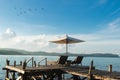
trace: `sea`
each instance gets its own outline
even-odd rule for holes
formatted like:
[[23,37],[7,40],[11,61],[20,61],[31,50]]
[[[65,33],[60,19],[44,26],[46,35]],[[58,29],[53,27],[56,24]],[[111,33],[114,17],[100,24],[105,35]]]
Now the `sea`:
[[[20,61],[28,60],[32,57],[34,57],[34,60],[38,62],[46,58],[47,58],[48,61],[53,61],[58,59],[60,57],[58,56],[40,56],[36,55],[38,56],[34,55],[0,55],[0,80],[5,80],[5,70],[2,70],[2,69],[6,64],[6,59],[10,60],[10,64],[13,64],[14,61],[16,61],[16,63],[20,63]],[[108,70],[108,66],[111,65],[113,66],[113,69],[111,70],[120,72],[120,58],[108,57],[84,57],[82,63],[82,65],[89,66],[92,60],[93,60],[93,65],[94,65],[96,69],[104,70]],[[77,57],[73,56],[72,57],[68,57],[68,60],[73,60]],[[42,61],[44,62],[40,63],[44,65],[45,63],[45,61]],[[31,63],[31,62],[29,62],[28,64],[30,67]]]

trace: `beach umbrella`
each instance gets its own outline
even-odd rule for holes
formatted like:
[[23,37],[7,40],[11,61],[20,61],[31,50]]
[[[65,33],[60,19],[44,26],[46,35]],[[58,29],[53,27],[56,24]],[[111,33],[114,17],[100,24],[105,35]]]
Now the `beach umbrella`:
[[66,35],[65,37],[59,38],[60,39],[50,41],[50,42],[60,44],[66,44],[66,55],[68,55],[68,44],[78,43],[81,42],[86,42],[83,40],[78,39],[71,37],[70,37]]

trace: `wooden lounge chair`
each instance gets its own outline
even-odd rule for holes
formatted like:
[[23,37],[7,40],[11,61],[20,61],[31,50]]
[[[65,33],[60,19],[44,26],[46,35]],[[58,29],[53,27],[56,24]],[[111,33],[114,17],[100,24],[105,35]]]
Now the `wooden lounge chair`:
[[47,64],[50,65],[55,65],[59,64],[64,65],[66,63],[68,56],[60,56],[58,60],[56,61],[48,61]]
[[77,56],[74,61],[71,62],[71,64],[77,64],[75,65],[81,64],[82,65],[83,56]]

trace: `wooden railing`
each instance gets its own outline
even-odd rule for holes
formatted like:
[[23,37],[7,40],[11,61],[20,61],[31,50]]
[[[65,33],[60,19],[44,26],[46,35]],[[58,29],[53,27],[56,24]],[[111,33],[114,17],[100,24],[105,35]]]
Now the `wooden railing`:
[[40,63],[43,61],[45,61],[45,66],[47,66],[47,58],[46,58],[42,59],[42,60],[38,62],[38,66],[40,66]]

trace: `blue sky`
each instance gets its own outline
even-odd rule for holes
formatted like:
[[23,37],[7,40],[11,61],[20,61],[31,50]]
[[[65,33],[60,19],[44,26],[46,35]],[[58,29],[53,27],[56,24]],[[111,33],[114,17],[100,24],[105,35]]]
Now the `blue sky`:
[[[120,31],[120,1],[118,0],[58,0],[8,0],[0,0],[0,41],[2,42],[0,48],[15,48],[29,50],[37,51],[40,50],[45,51],[45,50],[53,52],[61,51],[65,47],[62,45],[58,45],[52,44],[47,42],[47,40],[50,40],[56,38],[56,36],[63,36],[67,34],[71,36],[85,40],[86,42],[76,45],[77,44],[70,46],[70,52],[81,53],[94,53],[92,52],[113,53],[120,54],[119,50],[120,50],[119,46],[120,44],[120,35],[119,37]],[[59,49],[52,49],[51,46],[56,47],[56,45]],[[45,45],[44,47],[40,47],[41,45]],[[31,46],[35,46],[34,48]],[[23,47],[25,48],[20,48]]]

